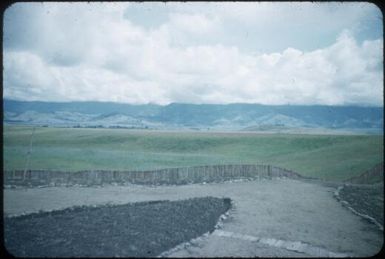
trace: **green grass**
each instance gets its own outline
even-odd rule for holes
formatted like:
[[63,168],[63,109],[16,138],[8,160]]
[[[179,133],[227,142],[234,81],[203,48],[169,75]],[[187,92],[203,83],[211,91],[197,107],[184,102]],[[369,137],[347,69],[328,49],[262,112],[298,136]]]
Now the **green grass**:
[[[120,129],[86,129],[64,128],[43,128],[37,127],[33,139],[33,145],[29,169],[49,169],[73,171],[90,169],[133,170],[140,170],[202,165],[227,164],[270,164],[294,170],[304,175],[329,180],[342,180],[359,174],[383,160],[383,136],[373,135],[315,135],[269,134],[221,133],[139,131]],[[32,128],[20,126],[4,126],[3,141],[4,170],[24,169],[26,160]]]

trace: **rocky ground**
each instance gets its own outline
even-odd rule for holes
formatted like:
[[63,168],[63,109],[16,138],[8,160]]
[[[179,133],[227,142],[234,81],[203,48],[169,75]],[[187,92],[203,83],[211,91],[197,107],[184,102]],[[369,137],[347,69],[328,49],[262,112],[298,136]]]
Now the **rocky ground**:
[[116,256],[129,257],[135,257],[156,256],[162,252],[191,239],[213,230],[221,214],[225,213],[231,206],[230,199],[225,199],[210,197],[205,197],[176,201],[156,201],[132,203],[121,205],[107,205],[94,207],[86,206],[79,206],[56,211],[35,213],[16,217],[6,217],[4,221],[5,246],[12,255],[19,257],[110,257]]
[[361,214],[366,215],[375,219],[379,223],[383,226],[384,224],[384,189],[383,182],[379,184],[368,185],[364,185],[352,184],[346,185],[340,190],[339,194],[341,199],[345,201],[356,211]]

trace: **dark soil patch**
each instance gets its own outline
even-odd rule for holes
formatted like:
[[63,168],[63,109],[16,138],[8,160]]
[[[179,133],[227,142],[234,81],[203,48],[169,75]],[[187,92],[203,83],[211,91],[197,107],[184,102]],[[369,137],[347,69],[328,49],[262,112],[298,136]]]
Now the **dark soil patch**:
[[368,215],[373,218],[382,225],[384,224],[384,189],[383,184],[377,184],[373,185],[348,185],[344,186],[340,192],[340,197],[344,200],[348,202],[350,206],[358,212],[364,214]]
[[76,207],[58,211],[37,213],[4,219],[4,228],[5,246],[12,255],[20,257],[98,257],[102,256],[107,257],[119,256],[126,257],[136,257],[155,256],[181,243],[213,230],[221,214],[225,213],[231,206],[229,198],[204,197],[178,201],[160,201],[133,203],[122,205],[109,205],[98,207]]

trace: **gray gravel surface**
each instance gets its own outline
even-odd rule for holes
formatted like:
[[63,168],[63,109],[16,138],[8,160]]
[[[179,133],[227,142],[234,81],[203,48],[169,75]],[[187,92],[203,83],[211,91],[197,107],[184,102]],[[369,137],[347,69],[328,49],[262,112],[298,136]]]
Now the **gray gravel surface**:
[[379,252],[383,243],[383,234],[376,226],[354,214],[339,203],[333,196],[336,188],[315,183],[289,179],[275,179],[269,180],[186,185],[182,186],[161,186],[155,187],[128,185],[124,186],[86,187],[51,187],[36,189],[4,189],[4,210],[7,215],[14,215],[42,210],[52,210],[64,208],[76,205],[91,205],[111,203],[120,204],[131,202],[155,200],[178,200],[196,197],[212,196],[220,198],[227,197],[232,198],[233,204],[229,217],[223,222],[222,230],[227,236],[220,235],[216,232],[189,245],[167,254],[167,256],[197,257],[230,256],[277,256],[281,257],[304,256],[372,256]]

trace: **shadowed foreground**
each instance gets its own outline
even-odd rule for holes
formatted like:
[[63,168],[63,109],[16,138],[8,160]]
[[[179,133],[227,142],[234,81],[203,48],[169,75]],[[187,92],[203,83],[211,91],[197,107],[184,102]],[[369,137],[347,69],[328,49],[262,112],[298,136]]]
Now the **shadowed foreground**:
[[134,257],[155,256],[181,243],[213,230],[221,214],[225,213],[230,208],[230,200],[209,197],[176,201],[159,201],[135,203],[114,206],[110,205],[98,207],[77,207],[51,212],[45,212],[10,218],[5,218],[5,246],[11,254],[20,257],[73,257],[84,256],[88,257],[103,256],[110,257],[115,256]]

